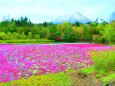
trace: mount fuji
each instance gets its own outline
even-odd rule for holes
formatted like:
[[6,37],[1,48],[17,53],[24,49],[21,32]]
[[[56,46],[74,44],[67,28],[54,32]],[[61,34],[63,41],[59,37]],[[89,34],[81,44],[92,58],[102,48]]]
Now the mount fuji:
[[75,23],[76,22],[87,23],[91,21],[93,21],[80,13],[76,11],[75,12],[69,13],[62,16],[58,18],[53,21],[51,21],[55,24],[59,24],[65,22]]

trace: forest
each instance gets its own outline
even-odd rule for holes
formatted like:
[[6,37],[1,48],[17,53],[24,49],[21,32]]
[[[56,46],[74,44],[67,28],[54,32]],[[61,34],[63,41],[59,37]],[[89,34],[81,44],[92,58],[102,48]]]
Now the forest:
[[24,40],[39,40],[43,39],[48,41],[65,42],[89,42],[100,43],[104,43],[108,44],[113,43],[115,42],[115,21],[109,22],[104,21],[101,23],[96,22],[98,21],[89,22],[86,24],[85,24],[78,22],[72,24],[68,22],[65,22],[61,24],[54,24],[51,22],[46,22],[46,21],[42,23],[32,23],[31,20],[26,17],[20,17],[20,18],[16,20],[14,19],[8,20],[4,20],[0,22],[0,41],[13,40],[17,41]]

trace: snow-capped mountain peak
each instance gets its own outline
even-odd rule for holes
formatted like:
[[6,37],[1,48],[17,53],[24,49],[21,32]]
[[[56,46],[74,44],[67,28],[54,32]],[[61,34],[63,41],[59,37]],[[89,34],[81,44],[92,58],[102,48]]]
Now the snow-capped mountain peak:
[[92,20],[86,17],[80,13],[76,11],[74,12],[72,12],[64,15],[60,17],[53,21],[53,23],[59,24],[60,23],[66,22],[67,21],[71,23],[79,22],[84,23],[88,23],[86,22],[92,21]]

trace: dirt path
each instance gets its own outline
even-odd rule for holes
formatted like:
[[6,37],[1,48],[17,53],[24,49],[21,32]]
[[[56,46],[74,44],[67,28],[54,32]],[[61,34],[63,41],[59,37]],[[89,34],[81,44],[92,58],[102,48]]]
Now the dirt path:
[[96,78],[95,74],[92,73],[92,74],[87,75],[82,73],[78,71],[75,72],[70,74],[68,74],[71,78],[73,81],[74,81],[72,86],[102,86],[102,81],[101,80]]

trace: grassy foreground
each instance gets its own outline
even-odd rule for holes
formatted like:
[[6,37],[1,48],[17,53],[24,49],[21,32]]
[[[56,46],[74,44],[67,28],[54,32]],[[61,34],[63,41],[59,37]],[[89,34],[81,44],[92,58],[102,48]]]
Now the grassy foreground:
[[82,68],[84,69],[76,70],[71,70],[64,72],[62,72],[55,74],[42,75],[36,76],[34,75],[28,78],[23,78],[19,80],[15,80],[10,82],[0,83],[0,86],[27,86],[25,85],[32,86],[107,86],[112,84],[112,86],[114,86],[115,84],[115,73],[111,71],[112,72],[105,72],[101,70],[100,71],[96,71],[92,68]]
[[34,75],[29,78],[25,79],[27,78],[23,78],[19,80],[8,82],[4,83],[0,83],[0,86],[27,86],[25,85],[32,86],[71,86],[72,85],[72,81],[69,76],[68,77],[65,73],[61,72],[62,73],[54,74],[42,75],[36,76]]
[[29,39],[25,40],[0,40],[0,43],[3,44],[43,44],[50,43],[54,43],[54,40],[42,39],[37,40],[33,39],[29,40]]

